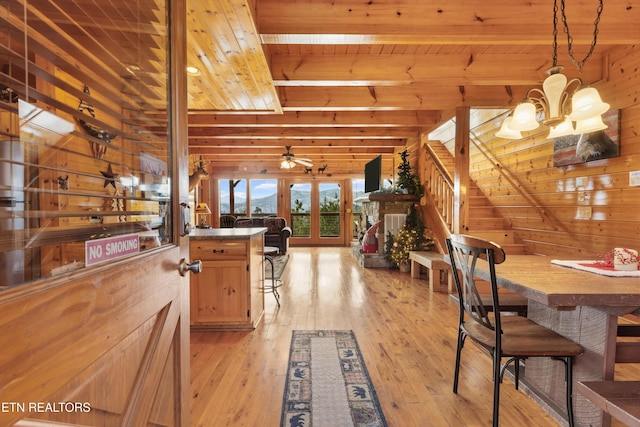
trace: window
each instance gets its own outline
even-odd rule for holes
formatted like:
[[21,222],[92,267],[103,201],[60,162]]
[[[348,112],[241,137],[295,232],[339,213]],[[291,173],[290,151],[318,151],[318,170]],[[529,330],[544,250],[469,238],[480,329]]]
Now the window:
[[[114,21],[109,8],[83,8],[74,3],[56,2],[56,19],[47,14],[47,7],[33,13],[43,2],[0,2],[0,12],[11,25],[0,25],[0,50],[4,52],[0,66],[0,261],[0,287],[7,287],[71,271],[172,243],[171,213],[169,121],[171,111],[168,99],[168,49],[154,47],[168,46],[167,10],[162,3],[150,14],[146,4],[134,2]],[[95,22],[115,22],[104,35]]]
[[219,182],[219,210],[220,214],[230,214],[236,216],[247,216],[247,187],[246,180],[220,179]]
[[256,180],[250,180],[250,191],[249,195],[250,199],[250,206],[251,216],[270,216],[277,215],[277,179],[264,180],[262,179]]

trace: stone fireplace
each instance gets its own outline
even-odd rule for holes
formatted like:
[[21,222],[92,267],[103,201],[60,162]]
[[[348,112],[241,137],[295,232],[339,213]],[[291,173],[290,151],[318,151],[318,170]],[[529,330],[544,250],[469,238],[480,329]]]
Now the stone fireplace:
[[390,262],[386,260],[384,255],[385,245],[385,238],[389,230],[395,235],[400,225],[404,223],[400,216],[408,214],[411,205],[417,203],[419,199],[414,195],[410,195],[378,192],[374,192],[356,200],[357,202],[361,202],[363,206],[360,218],[360,227],[364,232],[371,225],[382,219],[383,221],[378,229],[378,249],[377,253],[360,253],[361,244],[355,241],[352,247],[354,255],[359,259],[362,266],[368,268],[387,268],[393,266]]

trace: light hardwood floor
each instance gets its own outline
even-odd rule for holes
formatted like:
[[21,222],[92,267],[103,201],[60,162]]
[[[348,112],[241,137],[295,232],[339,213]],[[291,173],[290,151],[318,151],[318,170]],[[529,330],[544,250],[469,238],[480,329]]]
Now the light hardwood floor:
[[[444,293],[430,293],[425,279],[411,279],[409,274],[387,269],[364,269],[359,266],[348,248],[292,248],[283,278],[285,285],[280,288],[281,307],[277,308],[272,295],[267,293],[265,316],[253,332],[192,332],[191,337],[191,425],[208,427],[231,426],[263,427],[279,426],[291,332],[296,329],[350,329],[354,331],[389,426],[407,427],[440,426],[491,426],[492,404],[491,361],[470,342],[464,348],[458,395],[452,392],[457,320],[457,308]],[[511,381],[505,379],[502,389],[500,418],[502,426],[554,426],[559,425],[523,393],[515,390]]]

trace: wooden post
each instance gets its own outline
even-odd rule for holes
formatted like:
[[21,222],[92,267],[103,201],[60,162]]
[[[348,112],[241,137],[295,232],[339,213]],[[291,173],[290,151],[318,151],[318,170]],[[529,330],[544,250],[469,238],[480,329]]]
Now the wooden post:
[[456,108],[455,158],[454,182],[453,233],[463,233],[467,231],[469,214],[468,199],[469,175],[469,138],[470,108],[467,106]]

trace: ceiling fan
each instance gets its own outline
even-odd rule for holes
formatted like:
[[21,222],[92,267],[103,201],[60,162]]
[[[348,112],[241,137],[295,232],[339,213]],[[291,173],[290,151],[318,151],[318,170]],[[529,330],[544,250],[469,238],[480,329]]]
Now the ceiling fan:
[[280,167],[282,169],[289,169],[294,168],[296,164],[300,164],[308,167],[312,167],[311,159],[305,158],[296,158],[294,154],[291,151],[291,146],[285,146],[287,152],[282,154],[282,161]]

